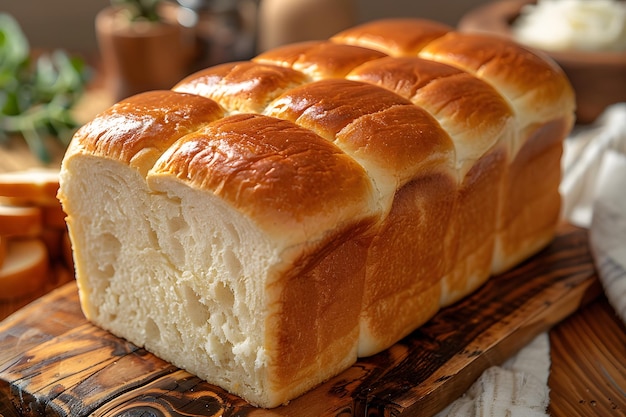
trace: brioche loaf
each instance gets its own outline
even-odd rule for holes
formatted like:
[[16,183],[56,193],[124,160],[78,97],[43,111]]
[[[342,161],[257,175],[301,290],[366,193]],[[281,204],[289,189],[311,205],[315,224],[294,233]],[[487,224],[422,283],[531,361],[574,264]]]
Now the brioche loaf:
[[305,42],[271,50],[249,61],[223,64],[192,74],[168,91],[147,92],[121,101],[81,128],[75,135],[62,163],[59,197],[67,216],[82,307],[88,320],[261,407],[277,407],[352,365],[357,358],[384,350],[450,304],[472,292],[492,274],[509,268],[543,247],[553,235],[560,203],[558,192],[560,146],[573,122],[574,98],[566,77],[552,62],[505,40],[459,33],[441,24],[417,19],[397,19],[369,23],[344,32],[327,41]]

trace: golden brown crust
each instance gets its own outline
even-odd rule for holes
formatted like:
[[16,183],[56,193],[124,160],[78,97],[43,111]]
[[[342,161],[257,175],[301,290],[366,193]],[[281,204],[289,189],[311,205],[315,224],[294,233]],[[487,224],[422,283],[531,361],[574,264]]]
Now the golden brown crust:
[[136,95],[121,101],[96,117],[92,121],[81,127],[74,137],[75,145],[96,156],[119,160],[146,172],[160,155],[179,137],[223,116],[224,110],[213,101],[200,96],[169,91],[153,91]]
[[261,113],[266,105],[284,91],[310,81],[308,77],[302,73],[286,67],[258,62],[247,61],[243,62],[228,63],[205,69],[189,76],[176,85],[172,90],[195,94],[213,99],[229,111]]
[[455,209],[449,223],[448,233],[446,237],[446,254],[444,258],[447,263],[442,286],[441,307],[447,306],[474,291],[488,279],[491,274],[498,220],[499,206],[502,200],[502,184],[510,162],[506,146],[502,145],[493,148],[475,162],[463,178],[457,191]]
[[489,82],[497,88],[499,92],[512,101],[522,98],[522,107],[517,110],[519,117],[527,118],[526,114],[542,115],[545,120],[574,111],[573,89],[561,69],[549,58],[537,54],[507,39],[478,34],[451,32],[425,46],[420,53],[421,56],[450,64],[464,69]]
[[351,207],[351,214],[356,215],[370,199],[371,183],[360,166],[335,146],[312,132],[287,121],[260,115],[242,114],[223,118],[177,141],[153,169],[151,175],[173,175],[199,189],[210,191],[260,222],[287,228],[303,228],[311,218],[321,219],[345,207]]
[[291,90],[278,97],[267,109],[265,113],[287,120],[293,121],[307,128],[312,129],[321,136],[334,142],[337,133],[357,118],[369,114],[373,114],[397,105],[411,105],[410,101],[383,89],[363,83],[340,79],[330,79],[310,83]]
[[326,41],[317,41],[294,44],[281,47],[265,52],[253,59],[258,62],[271,63],[291,68],[305,73],[315,79],[342,78],[355,67],[365,62],[385,57],[384,53],[372,49]]
[[562,140],[570,129],[570,119],[562,118],[544,124],[534,129],[514,160],[510,162],[507,169],[506,182],[499,205],[500,235],[494,261],[493,273],[500,273],[505,271],[543,247],[552,239],[558,222],[561,205],[559,190],[561,175]]
[[513,118],[513,112],[504,98],[490,85],[466,72],[448,65],[416,57],[388,57],[365,63],[348,74],[348,78],[378,85],[395,92],[425,109],[445,125],[446,130],[456,144],[457,158],[470,159],[470,164],[481,156],[501,138]]
[[[532,52],[510,40],[481,34],[460,33],[452,31],[432,38],[416,47],[405,40],[420,36],[424,30],[406,25],[403,31],[397,31],[388,22],[381,25],[377,22],[359,27],[355,32],[336,37],[335,41],[371,47],[394,56],[415,56],[451,65],[468,72],[493,86],[510,105],[515,116],[515,136],[509,140],[508,155],[510,166],[502,176],[502,186],[497,229],[497,240],[492,273],[500,272],[539,249],[548,242],[553,229],[550,225],[559,206],[558,187],[560,172],[560,144],[573,124],[575,102],[571,85],[559,67],[549,58],[536,52]],[[530,174],[520,171],[541,172],[550,171],[542,182],[546,185],[540,189],[534,186]],[[445,125],[446,129],[457,140],[458,135]],[[561,125],[563,129],[552,129],[553,124]],[[538,238],[534,242],[530,235],[534,235]],[[435,98],[439,93],[432,89]],[[550,151],[548,144],[554,144]],[[544,201],[539,204],[532,201]],[[364,66],[377,64],[373,62]]]
[[398,187],[415,176],[434,171],[447,170],[451,171],[454,167],[454,147],[450,138],[431,115],[417,106],[394,106],[377,113],[369,114],[359,118],[338,133],[336,143],[357,158],[374,161],[381,168],[393,172],[398,181]]
[[361,322],[359,350],[359,356],[368,356],[387,348],[433,316],[440,306],[441,280],[446,266],[444,258],[445,249],[444,244],[455,202],[457,185],[456,178],[442,170],[431,174],[426,172],[406,184],[397,191],[391,210],[369,245]]
[[[499,189],[507,161],[507,150],[512,147],[514,114],[505,99],[490,85],[466,72],[448,65],[416,57],[388,57],[365,63],[351,72],[347,78],[369,82],[392,90],[422,107],[438,119],[455,144],[459,184],[458,189],[451,189],[450,193],[456,196],[455,208],[444,221],[449,225],[444,253],[434,251],[433,256],[445,259],[444,272],[438,270],[443,279],[439,291],[441,301],[445,306],[476,289],[490,275],[495,239],[497,205],[499,201]],[[381,329],[371,331],[384,334]],[[418,312],[411,317],[421,317]],[[413,271],[417,277],[419,271]]]
[[434,40],[453,30],[450,26],[424,19],[410,18],[397,18],[393,19],[383,19],[365,23],[343,31],[331,38],[334,42],[356,45],[381,51],[392,56],[416,54],[425,45]]
[[318,379],[321,372],[324,380],[338,373],[354,362],[359,320],[361,312],[361,295],[363,291],[367,244],[363,231],[372,228],[367,220],[338,232],[315,252],[296,260],[295,266],[281,283],[279,302],[273,304],[273,309],[266,322],[271,333],[266,348],[272,352],[270,367],[276,377],[277,385],[291,390],[289,397],[303,392],[313,379]]
[[369,84],[346,80],[333,80],[314,82],[292,90],[284,94],[269,106],[267,112],[280,118],[293,121],[340,145],[341,148],[360,159],[373,160],[384,169],[395,172],[397,178],[410,176],[409,172],[414,173],[435,160],[439,162],[453,158],[453,149],[450,139],[433,117],[407,100],[389,91]]
[[347,79],[353,79],[371,83],[382,86],[406,98],[411,99],[418,93],[418,91],[437,79],[450,77],[463,74],[462,70],[448,65],[424,59],[415,56],[413,57],[386,57],[375,61],[367,62],[356,68],[347,75]]

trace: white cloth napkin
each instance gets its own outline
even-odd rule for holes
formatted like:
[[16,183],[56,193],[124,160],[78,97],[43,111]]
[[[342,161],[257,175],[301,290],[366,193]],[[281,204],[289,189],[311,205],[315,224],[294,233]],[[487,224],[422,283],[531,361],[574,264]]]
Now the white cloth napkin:
[[567,141],[563,160],[564,174],[561,190],[564,197],[564,218],[577,225],[589,228],[590,246],[599,277],[608,300],[622,321],[626,322],[626,103],[619,103],[608,108],[595,126],[590,129],[580,131]]
[[[563,218],[576,225],[589,228],[590,246],[602,285],[609,302],[626,324],[626,102],[610,106],[592,126],[577,128],[565,142],[563,158],[563,177],[561,188],[563,199]],[[487,369],[465,394],[439,413],[435,417],[547,417],[546,409],[549,403],[549,391],[548,382],[550,363],[549,336],[544,332],[503,365]]]
[[549,350],[549,338],[547,333],[543,333],[536,338],[501,366],[495,366],[488,368],[470,388],[466,393],[438,414],[437,417],[547,417],[546,412],[549,401],[549,391],[547,386],[549,374],[550,361]]

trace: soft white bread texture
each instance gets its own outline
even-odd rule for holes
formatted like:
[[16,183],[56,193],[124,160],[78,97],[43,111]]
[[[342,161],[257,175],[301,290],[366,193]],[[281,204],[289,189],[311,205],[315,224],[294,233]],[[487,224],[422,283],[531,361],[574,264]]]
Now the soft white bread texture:
[[553,236],[559,209],[558,180],[561,143],[573,123],[574,99],[568,80],[553,63],[505,40],[456,33],[446,26],[422,20],[387,20],[364,25],[337,35],[332,40],[301,43],[269,51],[250,61],[216,65],[184,79],[170,91],[146,92],[118,103],[78,130],[62,163],[60,196],[67,219],[83,311],[92,322],[259,406],[274,407],[286,402],[352,365],[357,358],[384,350],[432,317],[441,308],[473,292],[495,271],[505,270],[545,246]]

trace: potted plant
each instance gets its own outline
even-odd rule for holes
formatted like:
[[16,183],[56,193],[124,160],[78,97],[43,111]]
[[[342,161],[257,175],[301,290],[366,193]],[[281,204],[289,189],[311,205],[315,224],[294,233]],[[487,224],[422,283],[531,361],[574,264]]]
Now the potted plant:
[[112,92],[116,100],[147,90],[170,88],[186,74],[193,53],[194,43],[181,25],[168,19],[162,18],[162,9],[173,5],[163,0],[111,0],[111,5],[98,13],[95,23],[98,42],[104,71]]

